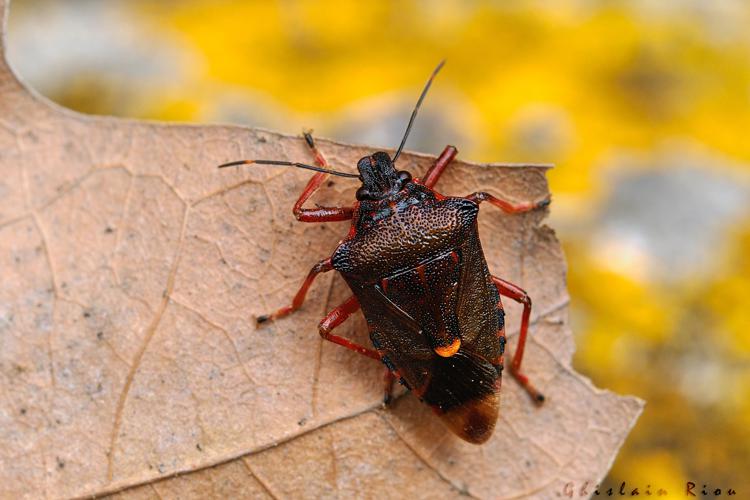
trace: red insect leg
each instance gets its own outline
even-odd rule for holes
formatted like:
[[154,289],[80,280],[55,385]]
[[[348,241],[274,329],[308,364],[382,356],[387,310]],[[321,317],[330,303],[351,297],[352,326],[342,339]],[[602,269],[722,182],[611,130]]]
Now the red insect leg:
[[507,213],[520,213],[547,206],[550,202],[550,198],[548,197],[539,202],[535,203],[524,202],[522,203],[513,203],[506,200],[500,199],[486,192],[476,192],[464,197],[478,204],[484,201],[488,201],[492,204],[500,208]]
[[283,317],[299,309],[304,301],[307,291],[318,274],[332,270],[333,268],[330,257],[317,263],[311,270],[300,288],[294,298],[291,305],[283,307],[269,315],[264,315],[260,316],[256,319],[257,323],[262,323]]
[[[476,203],[480,203],[483,201],[488,201],[508,213],[520,213],[547,206],[550,202],[549,196],[538,203],[513,203],[506,200],[500,199],[486,192],[477,192],[465,197]],[[438,181],[440,177],[450,164],[457,154],[457,149],[453,146],[446,146],[446,147],[433,165],[425,174],[421,181],[426,187],[433,188]]]
[[353,313],[359,309],[360,305],[356,298],[353,296],[331,311],[320,323],[318,327],[321,337],[327,340],[340,345],[346,348],[376,360],[380,361],[381,357],[376,351],[365,347],[339,336],[330,333],[333,329],[342,324]]
[[[350,220],[353,215],[353,207],[320,207],[312,209],[301,208],[304,204],[323,183],[328,174],[320,172],[314,175],[310,180],[299,198],[293,208],[293,212],[297,220],[304,222],[328,222]],[[313,153],[315,158],[316,163],[320,166],[328,168],[327,162],[315,145],[313,138],[309,132],[305,132],[304,136],[306,143]]]
[[447,145],[436,161],[425,174],[421,181],[426,187],[433,188],[442,174],[455,157],[458,151],[454,146]]
[[524,290],[517,286],[505,280],[492,276],[492,279],[499,293],[516,301],[523,304],[523,311],[517,349],[511,363],[510,370],[513,376],[535,401],[540,403],[544,401],[544,397],[531,383],[526,375],[521,372],[521,365],[524,353],[527,336],[532,303],[530,298]]

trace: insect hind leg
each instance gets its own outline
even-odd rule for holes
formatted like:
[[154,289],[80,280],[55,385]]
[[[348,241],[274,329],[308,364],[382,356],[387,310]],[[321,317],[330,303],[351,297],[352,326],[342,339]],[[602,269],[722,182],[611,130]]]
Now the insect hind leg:
[[368,348],[337,335],[330,333],[333,329],[339,326],[350,317],[350,315],[359,309],[360,305],[355,296],[352,296],[330,312],[320,323],[318,327],[320,335],[324,339],[342,346],[348,349],[370,358],[380,361],[381,357],[377,351]]
[[523,289],[507,281],[492,275],[492,280],[500,294],[510,298],[523,305],[523,311],[518,343],[515,354],[512,358],[510,369],[512,375],[538,405],[543,403],[545,399],[544,395],[536,389],[529,379],[521,370],[521,365],[523,358],[527,336],[532,304],[531,298]]
[[[335,328],[348,319],[350,315],[359,309],[360,305],[355,296],[351,296],[350,298],[330,312],[319,324],[319,330],[321,337],[367,357],[380,361],[384,360],[376,350],[370,349],[339,336],[329,333]],[[384,384],[383,401],[383,407],[389,406],[393,399],[394,385],[395,380],[400,376],[392,371],[392,365],[386,364],[383,380]]]

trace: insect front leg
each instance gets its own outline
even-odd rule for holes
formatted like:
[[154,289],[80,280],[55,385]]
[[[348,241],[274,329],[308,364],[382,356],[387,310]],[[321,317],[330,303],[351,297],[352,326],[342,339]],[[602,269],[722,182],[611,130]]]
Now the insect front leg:
[[526,375],[521,372],[521,365],[524,353],[528,330],[532,304],[531,299],[527,293],[519,287],[507,281],[492,275],[492,280],[500,294],[510,298],[523,305],[523,311],[518,343],[515,354],[512,359],[510,369],[512,375],[529,394],[535,402],[540,403],[544,401],[544,397],[531,383]]
[[436,161],[425,174],[422,179],[422,182],[426,187],[433,188],[442,174],[455,157],[458,151],[454,146],[447,145]]
[[381,358],[378,352],[360,345],[342,337],[329,333],[335,328],[340,325],[350,317],[350,315],[358,310],[360,306],[355,296],[352,296],[330,312],[320,323],[318,327],[320,335],[324,339],[342,346],[353,351],[376,360],[380,361]]
[[[299,198],[293,208],[293,213],[298,220],[304,222],[328,222],[350,220],[353,215],[353,207],[318,207],[313,209],[303,208],[303,206],[312,195],[324,182],[328,174],[324,173],[316,173],[310,180]],[[310,132],[304,132],[305,142],[312,151],[315,157],[315,161],[319,166],[328,168],[328,164],[324,157],[317,148]]]
[[294,298],[291,305],[283,307],[274,312],[274,313],[257,317],[256,322],[260,324],[283,317],[299,309],[303,303],[309,288],[318,274],[332,270],[333,266],[330,257],[317,263],[311,270],[300,288]]
[[[484,201],[488,201],[508,213],[521,213],[544,207],[550,204],[550,196],[538,202],[534,203],[515,203],[498,198],[486,192],[475,192],[465,198],[477,203]],[[456,156],[458,151],[454,146],[447,145],[436,161],[424,175],[421,181],[426,187],[433,188],[436,184],[441,176]]]
[[538,202],[532,203],[529,202],[515,203],[502,199],[496,197],[486,192],[475,192],[465,197],[465,198],[478,204],[483,201],[487,201],[503,210],[505,212],[510,214],[527,212],[536,209],[543,208],[549,205],[551,200],[549,196]]

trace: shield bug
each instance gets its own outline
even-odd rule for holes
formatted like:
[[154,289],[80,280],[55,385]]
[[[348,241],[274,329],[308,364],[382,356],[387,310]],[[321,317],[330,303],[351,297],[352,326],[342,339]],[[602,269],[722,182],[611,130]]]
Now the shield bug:
[[[528,294],[518,286],[490,274],[479,239],[477,221],[480,202],[487,201],[511,215],[545,207],[549,198],[533,203],[513,203],[479,191],[463,197],[444,196],[432,188],[455,157],[458,149],[448,145],[421,179],[413,178],[408,172],[395,167],[422,102],[434,78],[442,66],[442,61],[431,75],[414,108],[402,140],[394,156],[380,150],[357,161],[358,175],[331,170],[308,132],[303,135],[318,165],[272,160],[242,160],[223,164],[219,168],[249,164],[285,165],[316,171],[292,209],[297,220],[305,222],[353,221],[348,234],[329,257],[314,265],[290,305],[256,319],[259,324],[282,318],[300,308],[314,279],[321,273],[337,270],[354,294],[334,309],[317,326],[322,338],[383,363],[387,366],[386,403],[395,378],[434,410],[454,433],[470,443],[483,443],[491,436],[499,413],[499,396],[505,346],[505,315],[500,297],[504,296],[523,304],[518,344],[510,365],[510,372],[537,404],[545,400],[521,370],[532,304]],[[330,174],[362,181],[352,206],[304,208],[305,203]],[[360,308],[366,318],[373,349],[335,335],[332,331]]]

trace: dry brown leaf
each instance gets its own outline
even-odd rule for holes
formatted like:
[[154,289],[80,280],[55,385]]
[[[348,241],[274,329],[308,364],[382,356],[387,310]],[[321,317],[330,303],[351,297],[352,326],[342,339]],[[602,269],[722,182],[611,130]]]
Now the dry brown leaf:
[[[223,161],[251,157],[309,159],[300,138],[238,127],[169,125],[81,115],[57,107],[25,89],[0,60],[0,464],[0,498],[63,498],[115,492],[127,498],[232,496],[261,497],[412,497],[555,498],[565,482],[598,481],[604,476],[643,405],[640,401],[599,390],[570,369],[574,346],[568,325],[564,259],[553,231],[541,225],[542,211],[510,217],[487,205],[481,212],[480,231],[492,271],[526,288],[534,299],[534,321],[525,367],[550,400],[537,410],[513,382],[504,383],[502,419],[491,441],[479,447],[457,440],[412,395],[401,398],[392,410],[381,410],[382,366],[319,339],[316,328],[319,319],[348,294],[342,280],[331,273],[314,285],[309,301],[300,312],[265,329],[255,330],[253,316],[287,303],[309,267],[332,251],[348,224],[297,224],[289,210],[309,176],[304,172],[271,168],[219,171],[214,166]],[[437,185],[446,194],[467,194],[482,187],[515,200],[538,200],[548,192],[544,168],[485,168],[458,162]],[[368,148],[319,141],[332,164],[351,169]],[[352,200],[355,182],[335,179],[317,200]],[[401,164],[419,175],[433,158],[405,153]],[[341,332],[367,343],[361,316]],[[509,332],[518,326],[521,309],[508,303]],[[6,0],[0,0],[0,16],[7,12]]]

